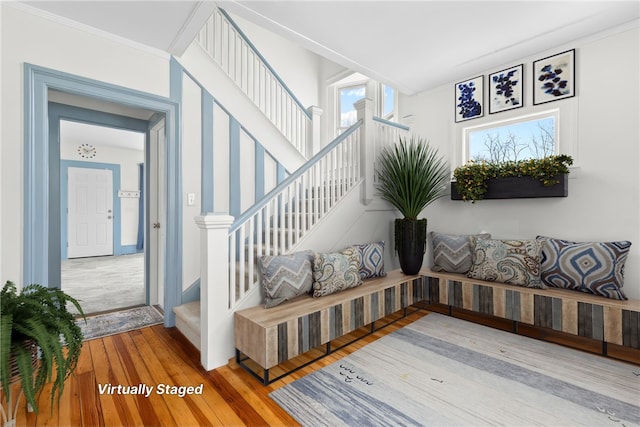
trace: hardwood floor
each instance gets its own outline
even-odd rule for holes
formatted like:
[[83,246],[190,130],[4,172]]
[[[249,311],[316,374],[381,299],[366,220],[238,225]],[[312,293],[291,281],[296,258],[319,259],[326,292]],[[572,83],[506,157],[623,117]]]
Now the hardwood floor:
[[[47,388],[39,400],[40,410],[38,415],[26,412],[24,403],[18,413],[17,426],[272,426],[289,426],[298,424],[268,396],[270,392],[313,371],[323,367],[369,343],[426,315],[426,310],[411,314],[386,327],[351,344],[268,386],[264,386],[234,362],[207,373],[199,364],[199,352],[174,328],[167,329],[160,325],[86,342],[75,374],[67,380],[62,400],[51,409]],[[156,387],[148,398],[143,395],[99,393],[106,384],[129,386],[144,384]],[[201,395],[194,394],[183,396],[156,393],[160,384],[172,386],[203,386]],[[304,355],[285,365],[284,369],[313,358],[313,355]]]

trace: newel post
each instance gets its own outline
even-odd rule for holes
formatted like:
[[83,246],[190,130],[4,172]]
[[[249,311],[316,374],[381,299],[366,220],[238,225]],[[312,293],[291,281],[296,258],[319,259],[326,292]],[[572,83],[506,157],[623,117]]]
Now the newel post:
[[360,166],[362,175],[364,179],[361,198],[363,204],[367,205],[372,201],[375,189],[374,182],[374,165],[375,159],[374,134],[375,130],[373,122],[374,102],[368,98],[364,98],[354,103],[354,107],[357,111],[357,119],[363,121],[363,125],[360,130]]
[[315,106],[310,106],[307,110],[311,117],[310,125],[308,126],[307,137],[306,157],[310,158],[320,150],[321,134],[321,115],[323,114],[323,110],[319,107]]
[[233,330],[232,325],[227,325],[229,316],[229,236],[229,229],[235,218],[225,214],[208,214],[204,216],[196,216],[195,221],[201,231],[200,272],[200,334],[201,363],[206,370],[210,370],[227,363],[228,357],[226,353],[228,348],[233,348]]

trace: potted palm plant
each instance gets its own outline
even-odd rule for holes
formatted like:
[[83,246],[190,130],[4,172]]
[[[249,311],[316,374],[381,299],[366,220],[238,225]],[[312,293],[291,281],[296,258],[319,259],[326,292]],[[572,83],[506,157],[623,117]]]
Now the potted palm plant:
[[[35,284],[25,286],[20,292],[12,281],[7,281],[0,294],[0,380],[8,408],[1,410],[5,425],[15,425],[15,412],[11,407],[12,398],[11,393],[13,383],[20,382],[21,393],[37,414],[38,412],[37,397],[47,383],[51,381],[55,373],[51,393],[51,402],[53,405],[55,396],[59,400],[63,392],[65,381],[76,367],[82,347],[83,335],[74,315],[68,311],[67,304],[73,304],[83,318],[84,314],[77,300],[58,289],[49,288]],[[15,400],[16,409],[20,397]]]
[[410,275],[417,274],[422,266],[426,245],[427,218],[417,219],[421,212],[431,203],[444,195],[443,191],[449,181],[449,168],[444,158],[438,155],[438,151],[425,140],[419,137],[412,136],[408,139],[400,137],[399,143],[385,148],[378,157],[377,181],[377,188],[382,198],[390,203],[400,211],[404,218],[395,220],[394,226],[395,248],[399,258],[401,268],[404,273]]

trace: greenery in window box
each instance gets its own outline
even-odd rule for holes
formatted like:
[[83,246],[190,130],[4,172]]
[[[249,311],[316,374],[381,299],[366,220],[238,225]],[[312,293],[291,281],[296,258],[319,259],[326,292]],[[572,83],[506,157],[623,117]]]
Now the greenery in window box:
[[481,200],[487,191],[487,180],[492,178],[515,177],[528,176],[540,181],[546,186],[551,186],[558,183],[556,175],[569,173],[569,167],[573,162],[572,156],[564,155],[555,155],[537,159],[533,159],[492,163],[471,161],[466,164],[455,169],[454,176],[456,183],[456,189],[464,201],[472,201]]
[[[77,300],[59,289],[49,288],[36,284],[25,286],[19,293],[14,282],[7,281],[0,294],[0,378],[6,402],[11,402],[11,384],[19,379],[26,400],[38,414],[37,396],[52,379],[55,372],[51,393],[52,409],[55,396],[59,400],[63,391],[65,381],[76,368],[82,347],[83,335],[74,315],[67,310],[67,303],[72,303],[84,319],[84,313]],[[14,414],[2,414],[6,420]],[[39,361],[33,360],[38,352]],[[37,349],[35,354],[31,349]]]

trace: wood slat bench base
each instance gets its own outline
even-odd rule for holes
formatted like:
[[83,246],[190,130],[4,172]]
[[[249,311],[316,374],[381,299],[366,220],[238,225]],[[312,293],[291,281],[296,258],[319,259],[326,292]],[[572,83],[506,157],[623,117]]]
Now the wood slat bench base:
[[528,288],[467,278],[461,274],[434,272],[430,270],[424,270],[426,303],[447,306],[450,313],[455,309],[482,314],[513,321],[515,325],[529,325],[536,328],[559,332],[593,340],[601,343],[603,352],[607,354],[607,346],[626,348],[636,350],[640,349],[640,300],[621,301],[569,290],[555,288],[545,289]]
[[[365,280],[363,285],[337,293],[317,298],[305,295],[269,309],[259,306],[237,311],[234,315],[236,361],[242,366],[265,383],[269,383],[269,369],[310,350],[325,346],[325,351],[310,363],[336,350],[332,342],[349,333],[369,325],[371,330],[356,340],[376,330],[376,322],[400,311],[406,314],[406,309],[415,303],[424,300],[426,287],[422,275],[409,276],[404,274],[399,270],[390,271],[385,277]],[[249,358],[263,370],[262,378],[245,364]],[[278,378],[302,367],[298,366]]]

